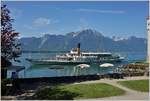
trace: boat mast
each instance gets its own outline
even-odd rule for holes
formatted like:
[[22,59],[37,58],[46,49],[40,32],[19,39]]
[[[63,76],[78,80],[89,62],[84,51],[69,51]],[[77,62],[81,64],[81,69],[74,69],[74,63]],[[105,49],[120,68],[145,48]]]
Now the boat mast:
[[80,43],[78,43],[77,48],[77,53],[79,57],[80,55]]

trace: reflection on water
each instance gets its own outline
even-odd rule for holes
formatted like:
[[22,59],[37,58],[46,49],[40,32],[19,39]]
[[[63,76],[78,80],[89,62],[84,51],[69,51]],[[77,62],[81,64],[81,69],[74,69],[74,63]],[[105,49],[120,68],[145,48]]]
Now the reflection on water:
[[[36,59],[47,58],[47,59],[51,57],[51,56],[55,56],[57,53],[23,53],[21,57],[20,56],[21,63],[15,63],[13,64],[18,65],[25,66],[26,69],[20,72],[19,73],[19,77],[22,78],[40,77],[48,77],[65,76],[72,76],[94,74],[98,74],[107,73],[114,70],[117,67],[127,63],[132,62],[136,60],[144,60],[146,56],[146,53],[129,53],[125,52],[120,54],[126,57],[124,61],[123,62],[114,64],[114,67],[109,68],[105,67],[100,67],[99,65],[101,64],[91,64],[89,68],[82,68],[78,67],[75,65],[32,65],[30,62],[26,61],[26,58],[31,58]],[[12,71],[8,71],[8,79],[10,76]],[[59,54],[63,54],[61,53],[59,53]]]
[[55,67],[50,65],[48,66],[49,65],[45,66],[33,65],[29,68],[26,71],[26,77],[36,77],[38,73],[39,78],[41,76],[47,77],[54,76],[76,76],[81,75],[94,74],[101,73],[105,73],[109,71],[113,70],[113,68],[107,68],[99,67],[99,64],[93,64],[88,68],[81,68],[74,65],[63,65],[62,67],[62,64],[60,68],[59,65],[54,68]]

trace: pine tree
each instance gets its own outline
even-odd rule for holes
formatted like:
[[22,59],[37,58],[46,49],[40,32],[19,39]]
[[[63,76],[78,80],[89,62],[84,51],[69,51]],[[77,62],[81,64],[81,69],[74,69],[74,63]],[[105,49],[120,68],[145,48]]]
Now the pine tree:
[[14,59],[13,60],[17,61],[16,58],[18,58],[20,55],[21,54],[20,47],[21,44],[19,43],[18,42],[17,38],[19,34],[20,33],[16,32],[15,31],[12,27],[12,22],[15,20],[11,18],[10,15],[10,11],[7,7],[6,5],[2,5],[1,8],[1,66],[4,67],[9,66],[11,64],[10,61],[10,60]]

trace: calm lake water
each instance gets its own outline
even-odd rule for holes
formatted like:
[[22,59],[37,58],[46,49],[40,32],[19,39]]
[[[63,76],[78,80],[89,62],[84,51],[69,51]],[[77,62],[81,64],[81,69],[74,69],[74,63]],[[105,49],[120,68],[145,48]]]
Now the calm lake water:
[[[88,68],[81,69],[75,65],[62,65],[58,66],[50,65],[33,65],[29,62],[24,59],[28,58],[39,59],[44,58],[48,58],[57,54],[63,54],[65,53],[54,52],[51,52],[47,53],[23,53],[19,59],[22,61],[19,63],[13,62],[14,66],[15,65],[25,66],[25,70],[19,72],[19,77],[22,78],[26,78],[43,77],[52,77],[63,76],[67,76],[82,75],[95,74],[99,73],[99,74],[103,73],[107,73],[114,70],[115,68],[124,64],[130,63],[131,62],[145,60],[146,56],[146,52],[141,53],[139,52],[119,52],[120,55],[125,57],[125,60],[123,62],[114,64],[115,66],[111,68],[103,68],[98,66],[101,64],[93,64]],[[7,76],[9,79],[12,71],[8,71]],[[59,69],[54,69],[55,68],[61,68]],[[52,68],[54,68],[53,69],[49,69]]]

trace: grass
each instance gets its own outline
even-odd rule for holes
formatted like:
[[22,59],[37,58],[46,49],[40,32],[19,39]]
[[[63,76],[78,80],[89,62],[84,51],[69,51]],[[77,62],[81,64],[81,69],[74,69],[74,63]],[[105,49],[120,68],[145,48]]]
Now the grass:
[[125,93],[125,91],[121,90],[121,89],[108,84],[102,83],[93,83],[91,84],[80,84],[70,85],[72,84],[68,85],[64,85],[52,87],[47,88],[40,90],[35,94],[33,99],[44,100],[65,100],[80,99],[97,98],[113,96],[121,95]]
[[138,60],[140,61],[136,61],[135,63],[148,63],[147,60]]
[[124,86],[131,89],[138,91],[145,92],[149,92],[149,80],[132,80],[128,81],[121,81],[117,82]]

